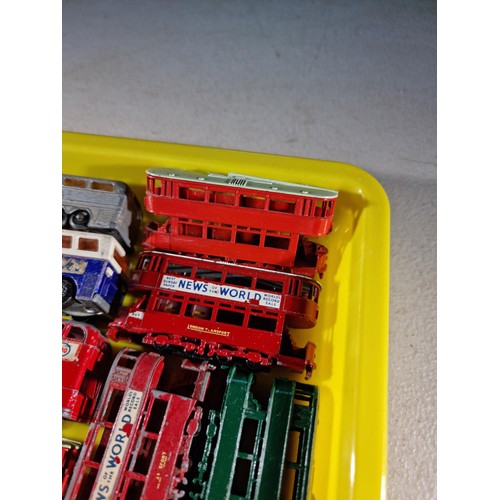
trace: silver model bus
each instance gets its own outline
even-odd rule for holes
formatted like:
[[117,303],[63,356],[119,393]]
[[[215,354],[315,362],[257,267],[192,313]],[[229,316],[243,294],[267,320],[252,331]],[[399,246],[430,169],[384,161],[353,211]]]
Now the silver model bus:
[[134,242],[138,235],[142,218],[142,210],[136,197],[128,185],[120,181],[87,177],[75,176],[62,174],[62,227],[67,229],[92,231],[112,234],[119,240],[128,252],[132,251]]

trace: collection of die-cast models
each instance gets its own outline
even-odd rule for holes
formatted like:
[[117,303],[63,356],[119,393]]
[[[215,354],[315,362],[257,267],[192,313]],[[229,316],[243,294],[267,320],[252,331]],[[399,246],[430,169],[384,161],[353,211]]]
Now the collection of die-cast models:
[[310,378],[315,366],[315,344],[296,345],[289,330],[314,328],[318,317],[321,286],[318,280],[326,270],[327,248],[308,238],[320,238],[331,232],[337,191],[237,174],[224,175],[155,167],[146,171],[145,209],[155,219],[143,226],[143,211],[132,189],[122,181],[62,175],[62,419],[89,424],[84,443],[62,439],[63,472],[62,493],[65,499],[256,499],[307,499],[318,401],[318,387],[272,375],[276,365]]

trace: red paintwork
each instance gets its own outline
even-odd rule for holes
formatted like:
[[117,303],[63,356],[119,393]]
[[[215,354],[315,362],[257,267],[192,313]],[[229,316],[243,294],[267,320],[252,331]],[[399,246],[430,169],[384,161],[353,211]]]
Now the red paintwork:
[[[125,348],[116,358],[104,389],[102,403],[92,423],[68,488],[67,499],[82,498],[131,498],[150,500],[178,498],[180,493],[179,488],[189,468],[189,453],[193,438],[199,427],[203,410],[198,403],[203,401],[209,383],[211,366],[206,363],[196,364],[184,359],[179,367],[168,366],[164,357],[152,352],[140,353]],[[187,386],[190,392],[188,396],[174,393]],[[109,411],[111,406],[117,410]],[[88,475],[89,470],[95,471]]]
[[62,368],[62,414],[63,418],[76,421],[88,421],[91,417],[95,408],[100,391],[105,379],[107,371],[111,362],[111,350],[107,339],[93,326],[79,322],[62,320],[62,345],[63,349]]
[[[270,192],[238,186],[216,185],[206,182],[160,177],[148,172],[146,185],[145,206],[146,210],[157,215],[171,216],[175,213],[175,217],[229,224],[233,226],[253,227],[261,229],[320,237],[328,234],[331,230],[336,199],[281,193],[277,194]],[[291,202],[294,206],[293,213],[289,212]],[[318,207],[317,203],[325,205]]]
[[[278,327],[285,325],[292,328],[311,328],[316,325],[318,314],[318,301],[322,286],[316,281],[300,276],[272,270],[176,254],[152,251],[145,251],[140,254],[138,262],[129,282],[129,291],[161,291],[163,296],[166,292],[171,299],[176,295],[182,296],[184,303],[190,298],[206,297],[208,302],[227,303],[247,309],[256,308],[278,316]],[[269,307],[264,300],[249,299],[245,302],[232,300],[229,296],[224,297],[196,294],[188,291],[168,289],[162,285],[162,281],[168,277],[183,280],[206,286],[223,286],[237,290],[244,294],[260,293],[278,296],[281,302],[279,307]],[[171,266],[182,267],[188,269],[188,274],[180,274],[171,270]],[[268,289],[257,285],[260,281],[268,283]],[[211,278],[207,273],[216,273],[220,278]],[[272,284],[276,286],[276,290],[271,289]],[[235,281],[237,276],[241,284]]]
[[194,254],[221,258],[230,262],[251,262],[255,265],[265,265],[278,266],[281,270],[303,275],[313,278],[317,274],[322,275],[326,269],[327,250],[325,246],[308,240],[295,233],[287,235],[282,234],[278,237],[283,241],[287,241],[288,248],[278,248],[270,245],[265,233],[257,234],[253,230],[237,228],[234,224],[231,228],[211,229],[207,223],[201,222],[179,222],[178,217],[172,217],[162,225],[156,222],[152,222],[147,225],[145,231],[144,248],[150,250],[155,249],[174,252]]
[[[287,327],[306,328],[314,326],[317,320],[320,285],[312,280],[291,274],[166,253],[147,251],[141,254],[129,285],[129,290],[143,295],[130,307],[122,309],[109,327],[108,336],[115,340],[136,340],[141,336],[143,343],[155,346],[175,346],[181,350],[202,356],[217,357],[226,359],[239,358],[264,366],[269,366],[274,363],[281,364],[301,373],[313,364],[314,346],[311,342],[308,350],[289,348],[285,355],[283,350],[287,335]],[[229,287],[236,294],[262,294],[264,299],[233,300],[226,296],[211,296],[201,287]],[[162,287],[163,281],[173,279],[191,289],[168,289]],[[258,279],[279,287],[282,291],[266,291],[256,286]],[[280,300],[279,307],[271,307],[266,300],[266,293]],[[238,280],[248,280],[247,287],[235,284],[235,275]],[[194,284],[200,287],[197,293],[193,292]],[[183,269],[188,274],[179,275]],[[308,296],[300,296],[307,290]]]
[[63,439],[62,446],[62,496],[64,496],[66,492],[75,465],[78,457],[80,447],[80,443]]

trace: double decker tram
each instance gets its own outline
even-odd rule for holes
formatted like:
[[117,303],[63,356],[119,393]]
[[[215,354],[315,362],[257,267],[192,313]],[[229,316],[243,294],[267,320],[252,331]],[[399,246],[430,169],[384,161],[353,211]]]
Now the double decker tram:
[[276,364],[310,376],[314,366],[315,345],[309,341],[304,348],[295,347],[287,328],[311,328],[316,324],[318,313],[318,302],[321,286],[318,282],[303,276],[261,268],[155,251],[144,251],[140,255],[129,284],[129,290],[140,297],[131,307],[122,309],[108,329],[108,336],[115,340],[141,341],[157,348],[174,347],[187,353],[229,361],[235,358],[260,367]]
[[337,191],[299,184],[277,181],[231,173],[227,175],[185,171],[169,168],[155,168],[147,170],[145,205],[147,211],[167,218],[163,224],[152,222],[146,226],[145,246],[169,251],[184,252],[221,257],[230,261],[247,261],[278,266],[293,270],[302,269],[310,276],[324,271],[327,251],[325,247],[309,240],[305,237],[323,237],[331,231],[335,204],[338,196]]
[[200,403],[204,400],[209,383],[212,368],[205,362],[197,364],[185,359],[177,366],[168,365],[164,357],[152,352],[140,352],[125,348],[116,357],[105,386],[96,415],[91,424],[65,495],[66,500],[123,498],[150,499],[179,498],[185,494],[179,489],[185,482],[185,476],[190,467],[190,451],[193,439],[199,429],[203,411]]

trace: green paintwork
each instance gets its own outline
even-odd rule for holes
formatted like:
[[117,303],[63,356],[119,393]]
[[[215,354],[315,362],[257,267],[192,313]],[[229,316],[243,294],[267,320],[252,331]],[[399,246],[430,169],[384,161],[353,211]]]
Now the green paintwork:
[[[221,412],[210,410],[203,457],[198,466],[198,476],[193,480],[193,484],[202,488],[199,492],[189,492],[192,499],[219,500],[268,500],[279,499],[282,495],[284,473],[287,468],[295,471],[293,485],[287,485],[287,490],[293,491],[292,500],[306,500],[310,471],[317,402],[317,387],[280,378],[274,379],[265,410],[251,393],[255,375],[232,367],[229,372]],[[285,459],[291,431],[299,436],[296,458],[293,463]]]

